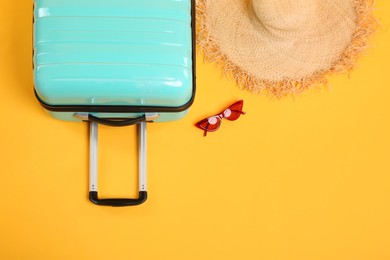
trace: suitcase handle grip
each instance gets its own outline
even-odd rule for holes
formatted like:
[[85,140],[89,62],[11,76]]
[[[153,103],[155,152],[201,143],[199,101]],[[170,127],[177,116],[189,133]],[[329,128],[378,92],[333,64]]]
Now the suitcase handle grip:
[[99,199],[98,196],[98,192],[96,191],[90,191],[89,193],[89,197],[90,201],[97,205],[104,206],[120,207],[125,206],[133,206],[141,204],[147,200],[147,192],[145,191],[139,191],[139,197],[134,199],[122,198],[115,198]]
[[127,126],[136,124],[147,121],[146,120],[146,116],[144,115],[141,116],[136,118],[124,119],[115,119],[101,118],[91,115],[93,114],[88,114],[88,121],[95,122],[103,125],[119,127],[123,126]]

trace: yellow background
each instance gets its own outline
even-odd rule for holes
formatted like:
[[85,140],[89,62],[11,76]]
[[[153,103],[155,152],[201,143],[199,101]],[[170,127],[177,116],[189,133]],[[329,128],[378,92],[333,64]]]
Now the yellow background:
[[[31,65],[31,1],[1,1],[0,44],[0,108],[1,112],[0,135],[0,259],[231,259],[302,260],[306,259],[379,260],[390,259],[390,126],[390,1],[378,1],[375,7],[383,26],[372,42],[375,47],[367,56],[359,60],[359,66],[348,76],[331,76],[329,89],[310,91],[295,99],[287,98],[279,101],[241,91],[224,77],[213,65],[204,65],[198,56],[196,101],[185,119],[174,122],[148,125],[148,155],[149,199],[143,206],[122,208],[98,207],[88,202],[88,124],[57,121],[44,112],[33,95]],[[104,196],[136,195],[136,137],[134,128],[116,128],[100,127],[99,193]],[[248,113],[235,122],[223,121],[220,130],[204,138],[201,131],[193,126],[198,120],[215,113],[239,99],[245,99],[244,110]]]

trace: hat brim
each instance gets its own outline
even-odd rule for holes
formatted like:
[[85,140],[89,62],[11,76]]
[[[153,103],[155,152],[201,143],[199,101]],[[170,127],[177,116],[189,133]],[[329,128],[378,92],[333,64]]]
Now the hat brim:
[[207,27],[207,4],[208,0],[197,0],[196,7],[197,31],[197,43],[206,61],[218,64],[227,76],[235,81],[243,89],[249,90],[256,93],[265,93],[273,96],[280,97],[291,94],[297,94],[311,87],[316,86],[325,85],[327,81],[326,76],[333,73],[341,73],[350,71],[354,66],[357,60],[369,46],[369,37],[377,30],[378,24],[373,12],[373,0],[353,0],[356,16],[356,26],[350,41],[338,57],[328,67],[319,69],[315,71],[310,75],[293,78],[289,77],[278,80],[271,80],[252,73],[246,68],[233,61],[229,56],[225,54],[218,41],[213,38]]

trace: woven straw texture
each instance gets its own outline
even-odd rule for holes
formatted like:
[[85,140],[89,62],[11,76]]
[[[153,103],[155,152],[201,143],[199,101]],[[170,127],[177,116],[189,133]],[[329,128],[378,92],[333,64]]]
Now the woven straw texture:
[[377,21],[373,13],[373,0],[337,0],[332,1],[314,0],[197,0],[197,43],[203,53],[206,60],[220,65],[227,76],[234,79],[240,87],[256,93],[264,93],[279,97],[291,94],[297,94],[310,87],[327,84],[325,76],[331,73],[347,72],[353,68],[357,59],[368,46],[368,39],[376,31]]

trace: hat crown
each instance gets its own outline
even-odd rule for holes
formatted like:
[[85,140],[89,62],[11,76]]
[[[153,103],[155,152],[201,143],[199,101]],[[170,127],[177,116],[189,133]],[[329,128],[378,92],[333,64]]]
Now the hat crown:
[[294,33],[294,35],[303,33],[302,28],[307,32],[312,27],[316,27],[318,20],[321,16],[318,11],[321,6],[321,0],[293,0],[295,1],[287,0],[252,0],[251,7],[258,21],[270,32],[275,32]]

